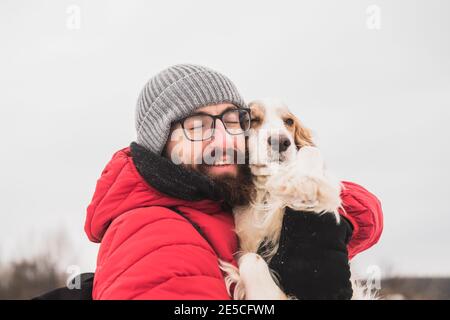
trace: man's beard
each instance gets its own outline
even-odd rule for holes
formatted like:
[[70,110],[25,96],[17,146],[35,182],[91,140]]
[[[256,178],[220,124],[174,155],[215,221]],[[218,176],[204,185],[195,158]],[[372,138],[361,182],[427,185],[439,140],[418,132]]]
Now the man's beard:
[[210,175],[207,169],[209,165],[203,164],[198,164],[197,170],[207,176],[220,188],[223,193],[225,203],[232,208],[236,206],[248,205],[253,195],[254,188],[253,186],[252,177],[249,166],[246,164],[237,164],[237,175],[226,174],[221,176]]

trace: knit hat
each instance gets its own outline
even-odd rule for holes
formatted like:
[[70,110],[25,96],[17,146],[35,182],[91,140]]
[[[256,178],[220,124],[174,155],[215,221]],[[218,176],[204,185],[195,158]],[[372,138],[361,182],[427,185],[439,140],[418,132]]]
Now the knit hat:
[[189,115],[196,109],[200,107],[228,102],[240,108],[247,106],[233,83],[225,76],[213,70],[202,66],[189,64],[180,64],[165,69],[149,80],[140,93],[137,104],[135,121],[137,133],[137,142],[149,150],[160,155],[169,137],[170,129],[172,123]]

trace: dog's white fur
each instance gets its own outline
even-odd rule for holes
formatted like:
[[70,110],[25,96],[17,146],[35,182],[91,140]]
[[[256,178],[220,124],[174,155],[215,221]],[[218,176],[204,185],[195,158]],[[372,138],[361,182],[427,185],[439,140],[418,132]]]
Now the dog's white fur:
[[[288,297],[278,286],[277,275],[268,267],[268,263],[278,249],[278,244],[285,207],[290,207],[296,210],[308,211],[312,214],[334,214],[337,224],[340,220],[338,210],[341,206],[340,192],[342,187],[339,181],[327,173],[320,151],[314,145],[311,134],[289,110],[283,103],[273,100],[254,101],[250,105],[252,112],[252,126],[248,141],[250,166],[256,191],[255,197],[250,205],[234,208],[235,230],[239,238],[240,248],[237,259],[239,268],[220,260],[221,269],[226,273],[225,280],[229,294],[234,283],[233,299],[259,300],[264,299],[289,299],[298,297]],[[286,141],[287,149],[276,150],[267,142],[275,136],[275,141]],[[263,241],[265,250],[261,256],[256,253]],[[360,287],[355,287],[357,292],[361,291]]]

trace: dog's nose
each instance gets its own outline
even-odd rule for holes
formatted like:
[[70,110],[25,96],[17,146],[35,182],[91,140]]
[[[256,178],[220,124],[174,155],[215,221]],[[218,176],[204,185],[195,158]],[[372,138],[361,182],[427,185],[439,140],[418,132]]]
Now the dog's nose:
[[283,152],[287,150],[291,144],[291,142],[287,136],[282,135],[280,136],[272,136],[268,138],[268,143],[272,148],[274,151]]

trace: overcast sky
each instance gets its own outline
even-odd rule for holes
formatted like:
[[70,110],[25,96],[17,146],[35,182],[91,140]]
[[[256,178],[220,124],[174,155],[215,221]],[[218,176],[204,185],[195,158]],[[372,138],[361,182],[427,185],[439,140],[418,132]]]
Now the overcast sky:
[[[219,70],[233,80],[247,101],[272,96],[284,100],[301,120],[314,131],[329,167],[340,177],[363,185],[380,198],[384,209],[385,229],[379,244],[353,260],[357,268],[362,273],[372,265],[379,266],[383,274],[450,275],[450,173],[449,128],[450,112],[450,2],[445,0],[325,1],[210,1],[105,1],[32,1],[0,0],[0,133],[1,151],[0,180],[0,257],[3,261],[34,254],[43,248],[48,238],[58,241],[57,230],[66,234],[73,248],[61,256],[64,264],[79,264],[84,272],[94,270],[98,246],[89,242],[83,230],[86,209],[101,171],[114,152],[134,141],[134,108],[139,91],[148,79],[162,69],[176,63],[197,63]],[[79,30],[76,17],[77,10],[81,10]]]

